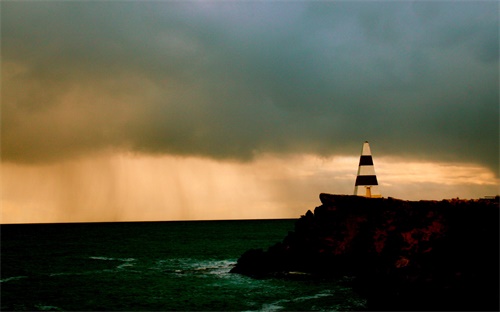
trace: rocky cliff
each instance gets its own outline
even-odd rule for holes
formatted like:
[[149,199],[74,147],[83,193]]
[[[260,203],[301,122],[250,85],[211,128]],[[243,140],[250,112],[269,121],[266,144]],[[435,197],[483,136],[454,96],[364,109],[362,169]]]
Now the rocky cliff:
[[499,310],[499,199],[424,201],[406,201],[390,198],[367,198],[355,196],[319,194],[322,205],[300,217],[295,225],[295,230],[287,235],[284,240],[266,250],[249,250],[241,256],[232,272],[259,278],[276,276],[283,277],[300,275],[312,278],[337,278],[345,276],[352,277],[354,289],[367,298],[369,310]]

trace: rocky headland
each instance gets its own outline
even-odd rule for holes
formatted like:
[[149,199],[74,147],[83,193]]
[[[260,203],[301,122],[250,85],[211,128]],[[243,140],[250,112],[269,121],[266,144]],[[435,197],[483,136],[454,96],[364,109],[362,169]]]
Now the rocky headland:
[[341,279],[348,280],[357,292],[366,298],[368,310],[450,310],[458,311],[499,310],[499,198],[471,200],[456,199],[437,201],[407,201],[390,198],[371,198],[343,195],[320,194],[321,205],[297,219],[294,231],[289,233],[283,240],[266,250],[256,249],[249,250],[242,255],[231,272],[243,274],[257,278],[299,278]]

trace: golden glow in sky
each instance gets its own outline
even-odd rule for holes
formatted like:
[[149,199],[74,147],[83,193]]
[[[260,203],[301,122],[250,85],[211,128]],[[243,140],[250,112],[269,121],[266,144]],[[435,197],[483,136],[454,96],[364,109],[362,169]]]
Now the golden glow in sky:
[[318,193],[352,194],[362,142],[370,141],[381,195],[405,199],[478,198],[499,193],[499,13],[500,3],[491,1],[42,1],[1,1],[1,156],[1,222],[56,222],[295,218],[319,205]]
[[[63,162],[50,165],[26,165],[2,164],[2,196],[1,201],[2,223],[125,221],[242,219],[296,218],[319,205],[318,193],[352,194],[359,157],[333,157],[323,158],[312,155],[294,155],[288,156],[264,155],[251,162],[221,162],[204,158],[164,156],[157,157],[126,154],[108,154],[95,157]],[[466,164],[444,164],[424,162],[407,162],[402,159],[374,157],[375,168],[383,196],[411,200],[455,198],[478,198],[488,195],[496,195],[499,183],[492,172],[483,167]]]

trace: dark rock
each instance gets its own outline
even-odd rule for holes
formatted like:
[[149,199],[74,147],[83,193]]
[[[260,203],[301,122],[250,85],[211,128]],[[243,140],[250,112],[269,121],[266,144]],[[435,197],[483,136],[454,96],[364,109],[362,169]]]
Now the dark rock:
[[272,246],[267,250],[250,250],[243,254],[231,272],[244,274],[255,277],[290,276],[300,272],[301,276],[337,278],[343,276],[352,276],[354,289],[367,298],[369,310],[499,310],[499,199],[424,201],[406,201],[390,198],[367,198],[355,196],[320,194],[322,205],[316,208],[313,214],[310,210],[295,223],[295,232],[290,232],[281,243]]

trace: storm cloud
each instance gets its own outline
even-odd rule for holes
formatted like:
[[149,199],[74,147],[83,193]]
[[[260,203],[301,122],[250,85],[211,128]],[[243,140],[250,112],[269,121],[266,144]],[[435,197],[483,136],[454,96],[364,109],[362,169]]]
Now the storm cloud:
[[470,162],[487,166],[498,175],[499,113],[499,2],[371,2],[185,1],[101,1],[21,1],[1,1],[2,100],[1,135],[3,161],[19,163],[46,163],[88,155],[105,150],[128,151],[147,154],[184,155],[247,161],[263,153],[342,155],[359,148],[364,140],[372,141],[378,154],[446,162]]

